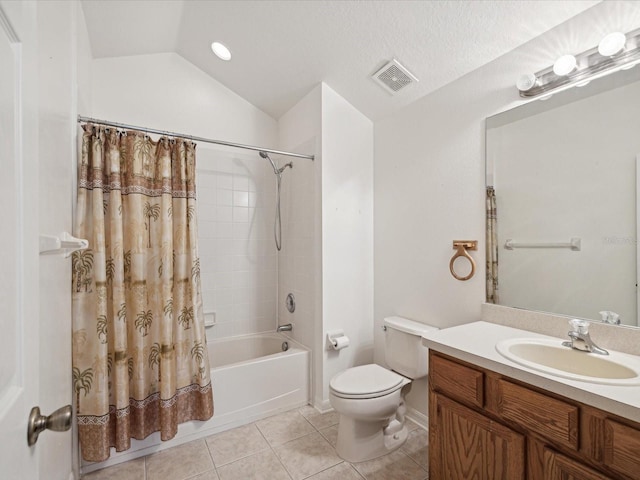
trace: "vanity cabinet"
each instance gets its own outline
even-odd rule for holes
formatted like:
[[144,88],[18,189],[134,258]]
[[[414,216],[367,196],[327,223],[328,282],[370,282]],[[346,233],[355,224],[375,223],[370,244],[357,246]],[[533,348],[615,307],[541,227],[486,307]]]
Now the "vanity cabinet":
[[611,478],[604,475],[569,458],[550,449],[545,449],[544,456],[544,479],[549,480],[611,480]]
[[430,439],[430,454],[438,458],[440,462],[430,462],[431,469],[429,478],[453,480],[481,479],[504,480],[524,480],[525,441],[524,436],[440,394],[435,394],[434,398],[437,417],[437,441]]
[[483,480],[640,480],[640,425],[578,402],[430,350],[429,385],[429,449],[430,480],[478,479]]

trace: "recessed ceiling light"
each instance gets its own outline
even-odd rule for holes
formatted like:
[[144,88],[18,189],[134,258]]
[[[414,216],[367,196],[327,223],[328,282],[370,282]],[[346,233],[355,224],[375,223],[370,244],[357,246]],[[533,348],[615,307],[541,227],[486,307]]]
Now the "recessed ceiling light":
[[216,56],[225,61],[229,61],[231,58],[231,52],[226,46],[221,43],[217,42],[213,42],[211,45],[211,49]]

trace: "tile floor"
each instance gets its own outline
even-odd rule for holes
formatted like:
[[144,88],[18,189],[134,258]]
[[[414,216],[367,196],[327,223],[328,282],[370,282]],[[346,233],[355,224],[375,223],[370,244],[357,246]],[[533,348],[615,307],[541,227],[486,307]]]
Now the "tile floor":
[[308,406],[269,417],[265,419],[147,456],[85,475],[83,480],[324,480],[428,480],[428,433],[412,422],[408,422],[410,432],[407,442],[397,451],[370,461],[351,464],[338,457],[335,450],[338,416],[335,412],[321,414],[312,407]]

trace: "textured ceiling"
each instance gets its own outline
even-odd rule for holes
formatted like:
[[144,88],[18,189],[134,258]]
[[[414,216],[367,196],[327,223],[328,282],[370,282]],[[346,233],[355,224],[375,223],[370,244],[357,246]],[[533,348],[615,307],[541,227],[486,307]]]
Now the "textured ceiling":
[[[176,52],[229,88],[274,118],[278,118],[322,80],[372,120],[383,117],[508,52],[599,2],[597,1],[507,1],[466,1],[460,0],[438,1],[338,1],[220,1],[82,0],[94,58],[166,52]],[[420,80],[392,96],[371,80],[370,76],[392,58],[396,58]],[[222,41],[234,54],[230,62],[221,61],[211,53],[210,45],[213,40]]]

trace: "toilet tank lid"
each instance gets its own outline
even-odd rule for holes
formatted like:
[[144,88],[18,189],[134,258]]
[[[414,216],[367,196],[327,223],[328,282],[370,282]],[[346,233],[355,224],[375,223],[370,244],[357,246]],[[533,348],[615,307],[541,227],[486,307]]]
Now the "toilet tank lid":
[[420,336],[428,331],[439,330],[439,328],[437,327],[418,322],[397,316],[393,316],[391,317],[385,317],[383,322],[386,327],[392,328],[410,334]]

